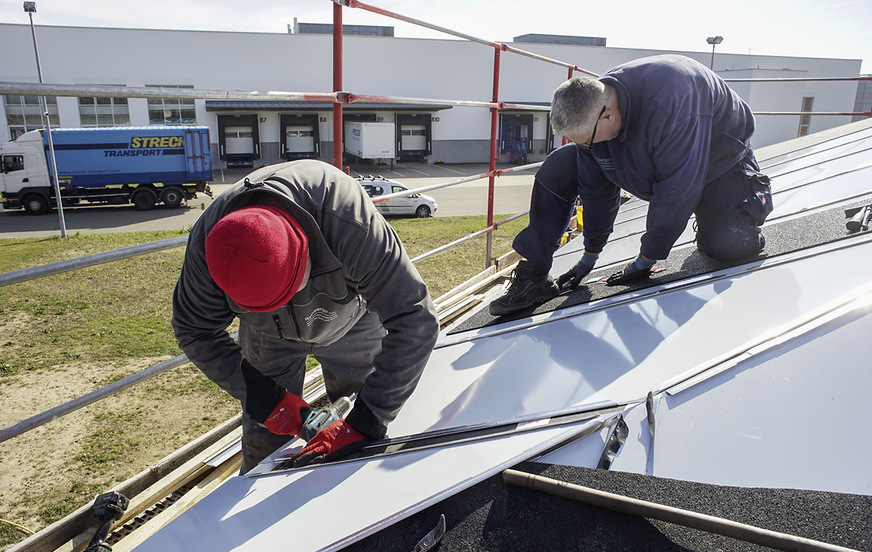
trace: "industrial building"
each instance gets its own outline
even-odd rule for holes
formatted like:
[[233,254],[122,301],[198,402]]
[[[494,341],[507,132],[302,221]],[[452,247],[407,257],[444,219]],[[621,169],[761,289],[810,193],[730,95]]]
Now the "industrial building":
[[[514,266],[510,256],[435,301],[442,329],[419,382],[385,437],[336,462],[298,467],[287,462],[304,444],[295,438],[241,476],[241,414],[133,477],[113,485],[113,509],[100,497],[14,546],[9,552],[80,549],[89,538],[121,551],[418,550],[731,550],[784,549],[870,550],[872,461],[869,349],[862,344],[872,330],[872,231],[872,120],[850,123],[853,111],[869,111],[869,97],[857,81],[860,60],[716,54],[680,52],[712,66],[749,102],[759,121],[753,144],[762,170],[771,178],[774,209],[763,226],[767,246],[760,255],[731,262],[714,261],[697,248],[694,221],[689,222],[659,271],[627,285],[607,285],[607,277],[639,255],[649,203],[632,197],[622,204],[607,246],[583,284],[529,310],[496,317],[488,309]],[[207,90],[333,92],[331,28],[294,23],[287,34],[38,27],[45,83]],[[347,29],[343,90],[384,100],[345,105],[346,122],[393,123],[397,157],[427,163],[484,162],[490,157],[492,114],[488,107],[459,104],[492,101],[494,61],[490,47],[458,41],[398,38],[386,30]],[[334,115],[330,101],[87,97],[69,93],[49,102],[51,125],[66,127],[201,125],[209,128],[215,167],[265,164],[304,157],[333,161]],[[505,162],[539,161],[561,140],[550,133],[547,106],[553,89],[567,77],[567,69],[504,53],[498,98],[510,106],[497,114],[499,153]],[[620,63],[663,51],[609,48],[596,37],[523,35],[513,45],[599,74]],[[107,396],[188,361],[182,354],[4,429],[3,440]],[[31,58],[23,53],[31,28],[0,24],[0,42],[17,55],[0,68],[0,82],[37,82]],[[41,126],[37,97],[5,96],[0,141]],[[584,239],[572,239],[554,253],[553,277],[573,268],[584,250]],[[326,392],[320,367],[306,376],[306,400],[314,405]],[[549,501],[532,492],[567,484],[577,492]],[[612,490],[577,507],[570,501]],[[37,268],[65,271],[70,265],[54,263]],[[603,505],[623,513],[605,515]]]
[[[287,34],[36,26],[44,84],[58,84],[322,93],[332,92],[332,25],[293,22]],[[396,159],[432,163],[487,162],[492,118],[488,108],[448,105],[458,101],[492,102],[494,57],[492,48],[468,41],[394,37],[392,27],[347,26],[344,39],[343,88],[352,94],[429,100],[425,102],[348,103],[343,110],[344,121],[394,123]],[[174,125],[209,126],[215,167],[255,167],[298,158],[315,158],[333,162],[332,102],[325,101],[258,101],[194,99],[57,97],[47,99],[52,127],[79,127]],[[861,60],[717,53],[711,52],[678,52],[712,66],[750,105],[757,115],[758,128],[752,145],[757,148],[848,123],[852,112],[858,99],[858,81],[825,79],[859,76]],[[554,89],[567,77],[567,68],[505,53],[500,63],[499,100],[517,106],[499,111],[498,146],[501,160],[518,164],[540,161],[561,141],[551,133],[547,108]],[[528,34],[514,38],[511,46],[601,74],[622,62],[667,51],[606,47],[606,38]],[[7,56],[0,70],[0,82],[39,83],[31,47],[31,27],[24,24],[0,24],[0,48],[19,55]],[[42,125],[38,97],[5,95],[0,120],[0,140],[8,140]],[[734,81],[734,79],[761,79],[819,79],[815,80]]]

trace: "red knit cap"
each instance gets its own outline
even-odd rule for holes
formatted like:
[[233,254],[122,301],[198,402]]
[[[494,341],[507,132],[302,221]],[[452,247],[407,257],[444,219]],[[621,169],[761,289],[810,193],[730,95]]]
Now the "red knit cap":
[[299,224],[288,212],[270,205],[256,205],[236,210],[223,217],[211,230],[206,238],[205,252],[208,269],[215,283],[239,306],[252,312],[266,312],[274,310],[286,304],[301,286],[307,268],[308,239]]

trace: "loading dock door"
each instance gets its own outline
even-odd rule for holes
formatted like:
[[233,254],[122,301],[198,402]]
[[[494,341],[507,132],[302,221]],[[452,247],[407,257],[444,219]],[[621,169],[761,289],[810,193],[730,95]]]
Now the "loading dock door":
[[419,150],[426,150],[427,139],[426,138],[426,127],[423,125],[403,125],[400,130],[401,134],[401,150],[410,151]]
[[224,131],[225,141],[225,146],[226,154],[251,154],[253,151],[253,139],[251,127],[225,127]]
[[218,115],[219,139],[219,158],[227,162],[227,167],[252,167],[254,159],[260,158],[258,124],[256,115]]
[[428,112],[424,114],[397,114],[395,118],[397,130],[397,157],[412,157],[420,158],[431,154],[431,116]]
[[295,154],[306,153],[310,153],[314,151],[314,135],[312,127],[286,126],[285,141],[285,147],[288,154],[292,156]]
[[533,115],[502,114],[500,129],[500,160],[518,164],[526,164],[527,153],[532,153]]
[[281,156],[285,159],[320,158],[320,144],[318,115],[301,115],[281,114],[280,119],[281,133]]

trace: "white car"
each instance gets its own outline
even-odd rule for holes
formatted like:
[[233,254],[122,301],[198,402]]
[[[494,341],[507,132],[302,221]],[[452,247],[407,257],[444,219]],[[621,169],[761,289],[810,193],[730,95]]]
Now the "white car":
[[[434,198],[423,194],[416,193],[408,196],[396,198],[381,202],[375,203],[376,208],[384,215],[414,215],[420,218],[428,217],[437,212],[438,206]],[[400,183],[388,180],[369,177],[367,178],[359,178],[358,181],[372,198],[393,193],[409,191],[409,188]]]

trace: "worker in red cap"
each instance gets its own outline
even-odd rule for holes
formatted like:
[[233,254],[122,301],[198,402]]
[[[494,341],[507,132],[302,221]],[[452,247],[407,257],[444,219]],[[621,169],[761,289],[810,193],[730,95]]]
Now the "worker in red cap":
[[[304,436],[304,424],[312,409],[301,396],[308,355],[313,355],[321,364],[329,400],[357,394],[350,412],[315,434],[293,461],[298,466],[339,459],[384,436],[387,428],[415,388],[437,338],[439,324],[428,291],[395,232],[377,212],[362,187],[352,177],[321,161],[305,160],[264,167],[228,189],[211,204],[191,230],[182,271],[174,293],[172,325],[181,349],[209,378],[243,404],[243,474],[288,441],[290,436]],[[235,317],[239,319],[238,344],[226,331]]]

